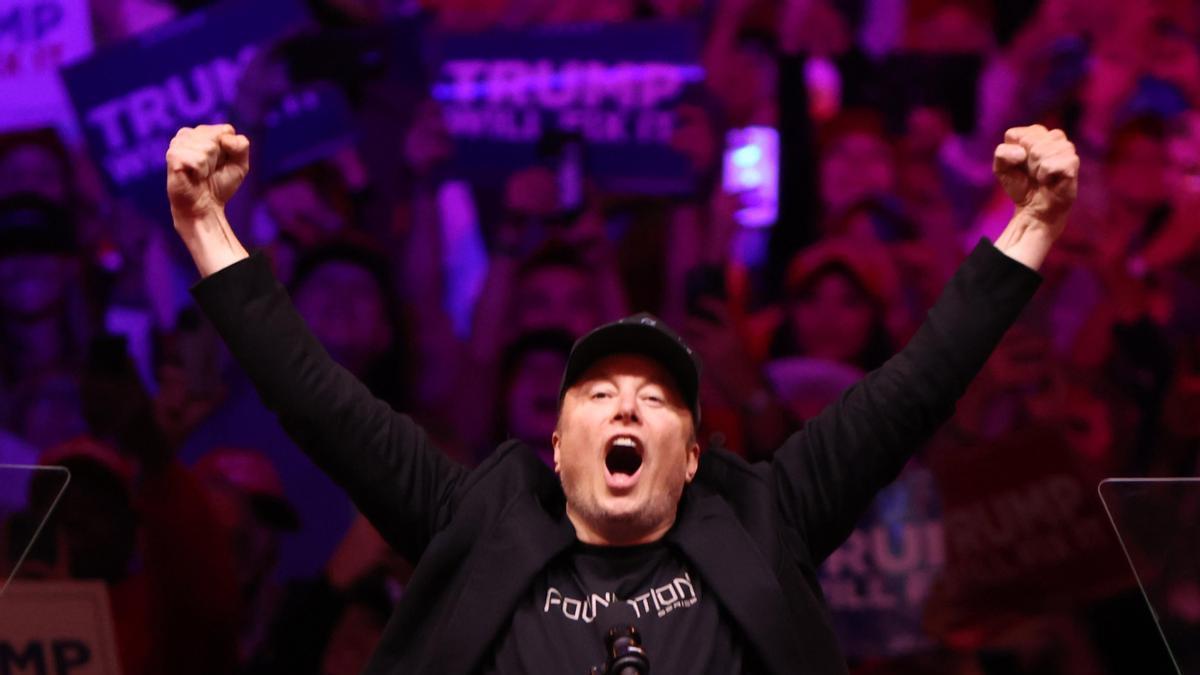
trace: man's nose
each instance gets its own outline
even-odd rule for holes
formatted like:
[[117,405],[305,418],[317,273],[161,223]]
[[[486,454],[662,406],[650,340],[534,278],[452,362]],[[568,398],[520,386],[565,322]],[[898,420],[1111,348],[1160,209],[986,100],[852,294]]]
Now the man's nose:
[[636,395],[632,393],[628,393],[619,395],[617,401],[617,411],[616,418],[621,421],[628,422],[635,422],[639,421]]

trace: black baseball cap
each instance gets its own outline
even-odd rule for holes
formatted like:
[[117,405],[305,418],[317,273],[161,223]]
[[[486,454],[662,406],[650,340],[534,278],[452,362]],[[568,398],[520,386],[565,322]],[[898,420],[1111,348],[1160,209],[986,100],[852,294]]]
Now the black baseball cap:
[[568,389],[593,365],[605,357],[616,354],[635,354],[647,357],[662,365],[673,378],[697,425],[700,421],[699,388],[702,362],[691,347],[663,321],[648,313],[639,313],[598,327],[576,341],[570,352],[559,393],[560,404]]

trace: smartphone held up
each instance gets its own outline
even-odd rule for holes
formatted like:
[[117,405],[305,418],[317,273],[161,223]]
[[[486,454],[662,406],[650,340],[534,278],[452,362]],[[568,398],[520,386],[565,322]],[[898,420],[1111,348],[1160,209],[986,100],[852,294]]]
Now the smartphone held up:
[[722,187],[726,193],[739,196],[741,204],[735,213],[735,218],[742,227],[758,228],[771,227],[778,217],[779,194],[779,134],[776,129],[764,126],[749,126],[728,131],[724,156]]

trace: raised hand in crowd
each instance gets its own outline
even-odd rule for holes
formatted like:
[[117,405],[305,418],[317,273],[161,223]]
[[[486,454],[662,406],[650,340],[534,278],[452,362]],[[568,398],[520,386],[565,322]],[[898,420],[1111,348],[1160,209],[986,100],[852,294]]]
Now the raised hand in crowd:
[[1164,183],[1171,197],[1171,213],[1161,229],[1152,236],[1140,253],[1128,261],[1127,268],[1132,275],[1142,277],[1166,270],[1184,262],[1200,253],[1200,112],[1191,111],[1181,114],[1170,129],[1165,142],[1168,159]]
[[191,433],[224,401],[228,393],[228,387],[221,377],[220,340],[209,324],[200,321],[194,312],[186,311],[181,316],[175,331],[164,338],[163,357],[157,370],[158,390],[154,396],[155,417],[172,448],[179,448]]
[[733,410],[741,423],[741,430],[725,430],[725,434],[740,431],[747,457],[758,459],[768,458],[794,428],[795,424],[765,380],[759,366],[751,357],[725,299],[713,296],[702,296],[696,299],[694,311],[685,321],[683,335],[700,355],[714,387],[718,406]]

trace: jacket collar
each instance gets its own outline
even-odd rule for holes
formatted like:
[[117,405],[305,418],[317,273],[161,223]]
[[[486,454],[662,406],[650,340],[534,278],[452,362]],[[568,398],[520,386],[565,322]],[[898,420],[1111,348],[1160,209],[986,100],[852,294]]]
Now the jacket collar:
[[451,616],[439,631],[429,666],[432,672],[466,675],[477,671],[496,638],[510,621],[514,611],[525,598],[533,582],[552,559],[567,549],[576,539],[575,531],[557,498],[534,492],[523,492],[510,502],[472,561],[468,580]]
[[782,588],[773,569],[737,518],[729,504],[718,495],[694,484],[685,491],[675,526],[665,538],[677,547],[730,616],[767,671],[781,675],[800,672],[817,672],[810,669],[796,633],[796,618],[789,608]]

